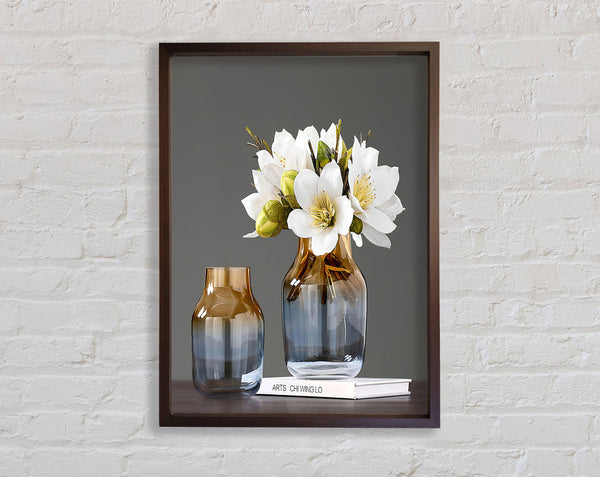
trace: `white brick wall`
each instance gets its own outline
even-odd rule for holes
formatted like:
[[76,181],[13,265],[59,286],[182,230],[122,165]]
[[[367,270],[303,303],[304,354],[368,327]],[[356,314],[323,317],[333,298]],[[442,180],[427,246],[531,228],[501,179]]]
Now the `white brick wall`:
[[[223,475],[477,475],[591,476],[600,474],[600,67],[600,5],[597,0],[479,0],[473,1],[297,0],[180,0],[176,2],[99,0],[5,0],[0,6],[0,403],[0,476]],[[352,40],[441,40],[441,292],[442,426],[441,430],[231,429],[159,429],[157,402],[158,248],[157,47],[158,41],[347,41]]]

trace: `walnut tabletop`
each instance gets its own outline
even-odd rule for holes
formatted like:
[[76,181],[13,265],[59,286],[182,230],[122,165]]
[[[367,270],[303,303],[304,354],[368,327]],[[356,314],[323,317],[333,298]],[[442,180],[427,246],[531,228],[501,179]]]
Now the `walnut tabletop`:
[[325,398],[257,395],[247,398],[205,398],[195,390],[191,381],[173,381],[171,388],[171,426],[236,426],[259,427],[271,426],[282,427],[292,426],[309,427],[427,427],[425,421],[430,416],[425,383],[421,382],[414,382],[410,384],[411,395],[356,400]]

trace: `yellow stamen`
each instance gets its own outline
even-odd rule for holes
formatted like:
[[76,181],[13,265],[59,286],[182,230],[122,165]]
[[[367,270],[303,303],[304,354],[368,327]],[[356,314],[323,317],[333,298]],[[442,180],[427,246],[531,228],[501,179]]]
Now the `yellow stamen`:
[[365,174],[356,178],[353,185],[353,194],[359,202],[360,206],[364,209],[370,205],[375,199],[376,195],[373,183],[369,174]]
[[273,155],[274,156],[280,161],[281,165],[285,167],[286,161],[286,159],[282,156],[274,152]]
[[325,229],[334,223],[335,209],[330,198],[326,192],[321,192],[314,197],[314,205],[311,206],[309,210],[310,215],[313,219],[312,226]]

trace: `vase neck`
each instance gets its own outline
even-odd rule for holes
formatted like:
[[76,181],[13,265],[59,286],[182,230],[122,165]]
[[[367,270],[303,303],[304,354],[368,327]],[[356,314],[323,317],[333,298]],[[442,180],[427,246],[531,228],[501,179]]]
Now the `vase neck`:
[[226,287],[241,292],[246,292],[250,291],[250,271],[249,267],[212,267],[206,269],[205,291],[210,294],[214,288]]
[[[352,258],[352,252],[350,236],[349,234],[345,235],[338,235],[338,240],[334,249],[332,252],[339,258]],[[298,243],[298,254],[303,255],[309,252],[312,252],[312,238],[299,238]]]

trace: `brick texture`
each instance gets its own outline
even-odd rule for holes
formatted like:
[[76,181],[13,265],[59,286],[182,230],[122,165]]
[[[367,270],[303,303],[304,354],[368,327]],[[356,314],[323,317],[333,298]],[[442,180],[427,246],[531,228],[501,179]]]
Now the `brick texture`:
[[[596,0],[565,1],[479,0],[452,1],[328,0],[34,1],[8,1],[0,4],[0,376],[0,476],[249,475],[542,476],[594,476],[600,473],[600,117],[600,8]],[[161,41],[353,41],[437,40],[441,42],[441,147],[440,154],[442,426],[440,430],[326,429],[159,429],[157,402],[158,191],[157,44]]]

